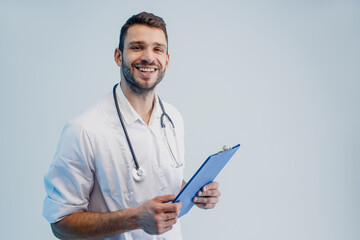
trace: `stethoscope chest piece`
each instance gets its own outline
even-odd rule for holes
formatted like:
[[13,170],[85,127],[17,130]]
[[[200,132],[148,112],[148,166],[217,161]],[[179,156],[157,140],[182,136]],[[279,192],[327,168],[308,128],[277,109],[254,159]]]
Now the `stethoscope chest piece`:
[[143,181],[146,175],[146,173],[144,169],[140,167],[138,169],[134,168],[132,170],[132,177],[133,177],[135,181],[139,182]]

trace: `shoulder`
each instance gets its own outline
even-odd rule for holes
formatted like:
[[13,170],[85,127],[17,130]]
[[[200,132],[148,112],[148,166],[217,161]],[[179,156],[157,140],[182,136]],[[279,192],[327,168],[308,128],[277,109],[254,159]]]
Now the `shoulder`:
[[81,113],[77,116],[70,120],[66,123],[64,128],[64,132],[71,135],[75,134],[76,135],[82,134],[91,135],[94,133],[99,132],[103,126],[108,126],[108,118],[106,115],[108,108],[112,107],[112,101],[111,94],[107,93],[102,99],[100,99],[97,103],[86,109]]
[[113,102],[112,101],[112,96],[109,92],[101,99],[95,104],[89,107],[77,116],[69,121],[68,124],[74,125],[86,129],[92,128],[99,125],[100,124],[105,121],[106,121],[105,113],[108,107],[111,107]]
[[107,94],[99,101],[94,105],[90,107],[74,118],[66,122],[61,134],[58,145],[57,151],[57,155],[62,155],[69,159],[77,159],[80,155],[90,163],[93,158],[93,154],[97,149],[97,142],[103,142],[107,135],[109,127],[107,113],[107,108],[111,108],[111,95]]

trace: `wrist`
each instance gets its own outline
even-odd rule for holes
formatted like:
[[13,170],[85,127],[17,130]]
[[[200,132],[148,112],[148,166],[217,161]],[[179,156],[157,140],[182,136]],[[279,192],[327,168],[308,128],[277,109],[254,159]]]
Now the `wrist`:
[[120,210],[116,212],[112,212],[117,215],[116,216],[114,220],[115,220],[117,226],[117,231],[124,232],[135,230],[140,228],[137,218],[139,212],[137,207],[134,208],[132,208],[124,210]]
[[133,208],[131,219],[131,226],[134,230],[137,229],[142,229],[140,218],[141,210],[140,211],[140,206]]

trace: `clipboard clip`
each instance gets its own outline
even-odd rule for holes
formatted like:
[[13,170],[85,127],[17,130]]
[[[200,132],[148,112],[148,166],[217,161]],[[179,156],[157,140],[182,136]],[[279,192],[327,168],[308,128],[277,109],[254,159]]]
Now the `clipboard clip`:
[[228,149],[226,145],[225,145],[221,148],[223,149],[218,152],[219,153],[224,152],[228,150],[230,150],[233,148],[229,147]]

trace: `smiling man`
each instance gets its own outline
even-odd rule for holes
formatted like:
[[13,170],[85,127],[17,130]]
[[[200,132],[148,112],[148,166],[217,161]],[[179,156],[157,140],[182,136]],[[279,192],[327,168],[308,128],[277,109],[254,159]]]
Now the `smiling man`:
[[[150,93],[154,93],[154,89],[158,83],[162,80],[169,63],[169,56],[167,52],[167,38],[162,29],[136,24],[127,30],[126,38],[125,41],[120,39],[120,45],[115,54],[115,60],[118,66],[122,67],[122,78],[131,90],[138,95],[142,95]],[[124,61],[125,58],[128,62]]]
[[[115,49],[114,58],[116,63],[120,68],[120,84],[115,85],[112,93],[107,94],[100,102],[66,124],[61,136],[55,156],[44,181],[47,194],[44,203],[43,215],[50,223],[55,236],[62,239],[181,239],[180,225],[177,218],[182,203],[167,203],[174,199],[184,185],[183,175],[184,161],[184,131],[182,117],[175,107],[160,100],[155,91],[157,86],[162,80],[169,65],[168,40],[165,23],[162,18],[143,12],[131,17],[121,29],[119,47]],[[219,200],[220,194],[217,183],[213,182],[203,187],[193,201],[198,207],[206,209],[213,208]]]

